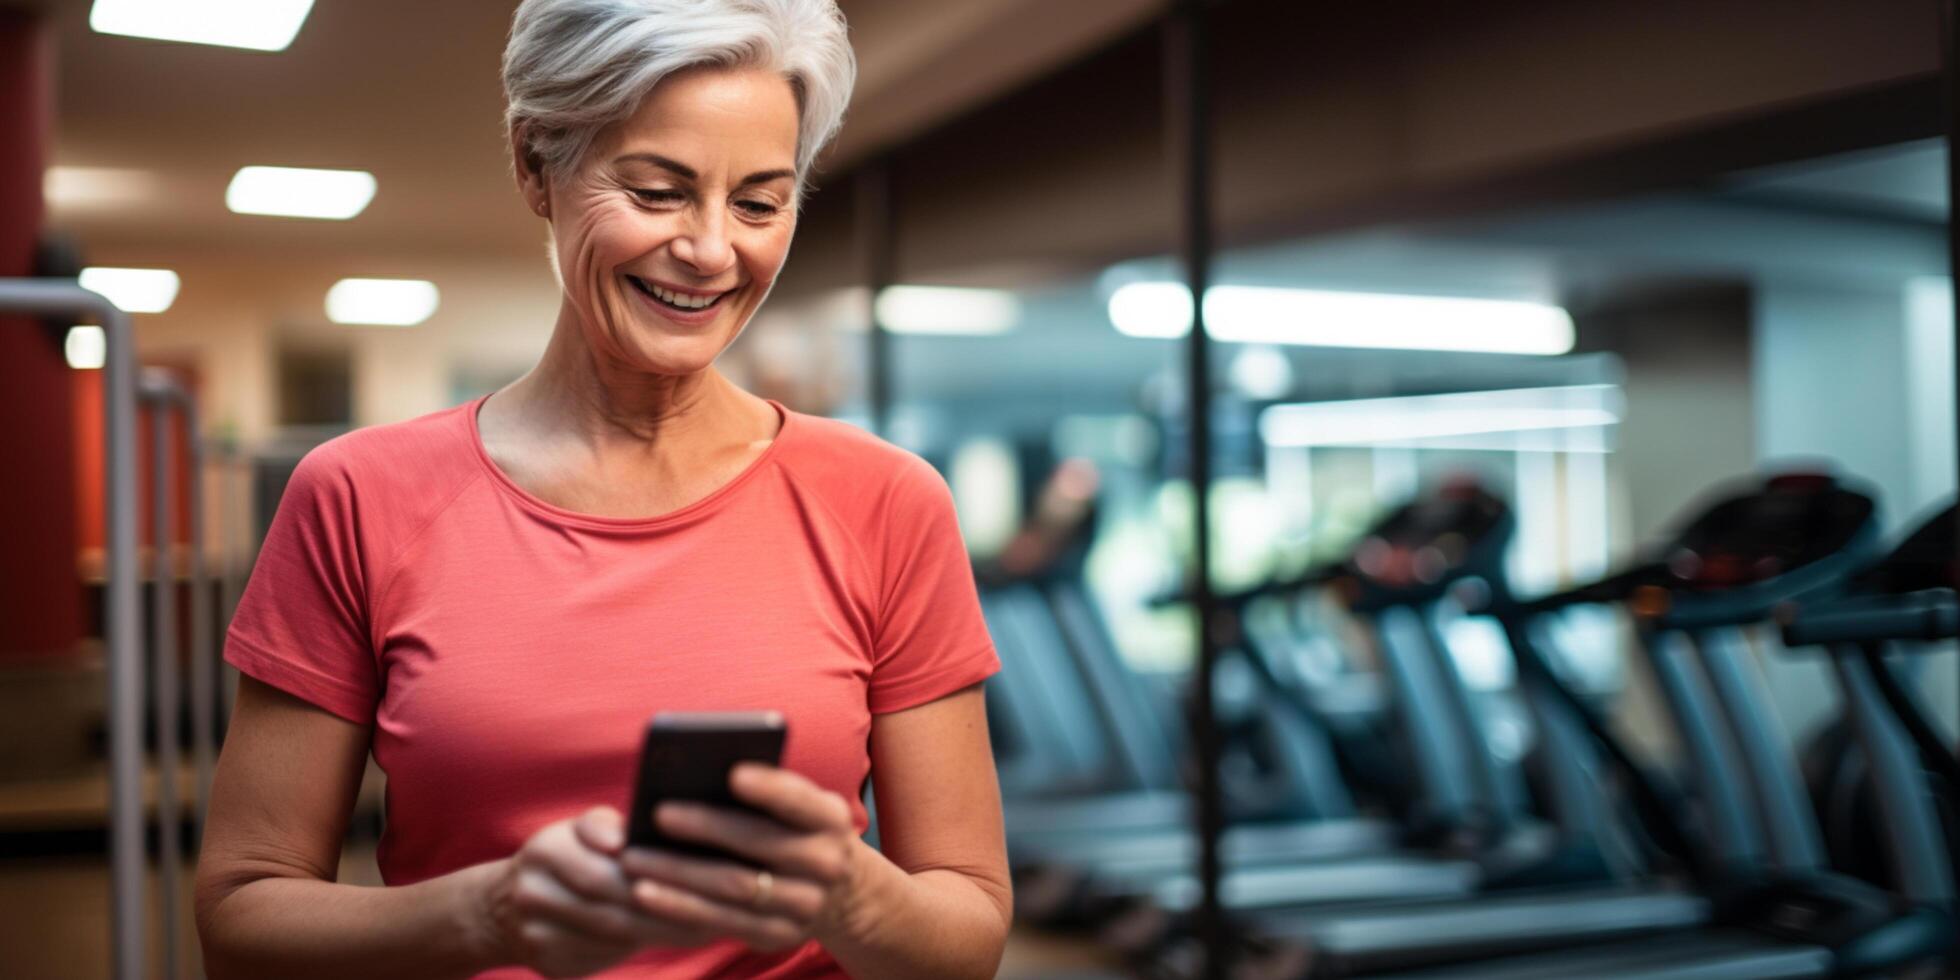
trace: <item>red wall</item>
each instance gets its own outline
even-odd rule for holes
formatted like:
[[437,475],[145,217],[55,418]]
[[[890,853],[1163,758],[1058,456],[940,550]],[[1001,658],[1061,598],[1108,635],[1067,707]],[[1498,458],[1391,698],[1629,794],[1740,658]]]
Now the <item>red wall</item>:
[[[82,593],[78,579],[76,523],[72,518],[76,490],[71,381],[58,336],[24,320],[0,318],[0,663],[72,653],[83,631]],[[48,153],[52,102],[52,43],[44,22],[29,12],[0,9],[0,276],[22,276],[32,272],[33,252],[43,221],[42,175]]]

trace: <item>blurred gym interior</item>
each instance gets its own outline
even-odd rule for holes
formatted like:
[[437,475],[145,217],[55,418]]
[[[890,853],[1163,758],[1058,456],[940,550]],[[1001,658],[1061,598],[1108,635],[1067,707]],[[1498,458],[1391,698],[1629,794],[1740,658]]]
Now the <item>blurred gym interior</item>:
[[[1247,0],[841,0],[861,70],[840,140],[822,157],[782,280],[720,367],[752,393],[866,428],[932,462],[950,484],[1003,670],[986,688],[1017,896],[1003,977],[1782,977],[1954,975],[1960,818],[1955,299],[1950,231],[1953,5],[1945,0],[1503,0],[1350,5]],[[101,0],[0,0],[0,762],[0,974],[27,979],[202,975],[190,895],[211,768],[238,679],[220,658],[225,627],[293,466],[327,438],[461,404],[513,382],[541,353],[559,303],[542,236],[513,190],[497,72],[514,0],[321,0],[278,50],[237,46],[251,5],[164,2],[238,20],[213,43],[113,33]],[[375,884],[387,776],[371,762],[343,848],[339,881]],[[250,200],[249,167],[330,170],[297,210]]]

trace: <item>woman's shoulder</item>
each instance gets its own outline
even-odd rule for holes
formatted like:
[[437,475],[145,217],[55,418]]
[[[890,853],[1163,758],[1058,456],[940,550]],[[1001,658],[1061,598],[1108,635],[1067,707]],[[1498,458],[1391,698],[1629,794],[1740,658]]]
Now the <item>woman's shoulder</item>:
[[946,491],[945,482],[936,469],[921,457],[849,422],[818,416],[792,413],[791,423],[797,430],[782,448],[786,463],[801,475],[837,484],[856,493],[873,490],[910,497],[943,495]]
[[406,491],[441,492],[443,487],[468,478],[474,468],[473,436],[466,412],[473,410],[473,403],[442,410],[404,421],[363,427],[327,440],[306,453],[293,473],[291,488],[364,495],[380,492],[395,496]]

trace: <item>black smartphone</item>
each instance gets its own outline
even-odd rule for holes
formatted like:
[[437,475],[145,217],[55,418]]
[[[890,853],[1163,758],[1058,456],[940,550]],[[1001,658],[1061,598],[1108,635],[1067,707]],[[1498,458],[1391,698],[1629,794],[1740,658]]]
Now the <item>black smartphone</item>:
[[687,801],[740,810],[754,810],[735,799],[728,785],[731,768],[745,760],[779,765],[787,733],[785,720],[779,711],[754,712],[665,712],[655,715],[646,726],[641,759],[628,818],[628,845],[647,847],[696,856],[750,863],[722,849],[667,837],[654,825],[653,810],[664,801]]

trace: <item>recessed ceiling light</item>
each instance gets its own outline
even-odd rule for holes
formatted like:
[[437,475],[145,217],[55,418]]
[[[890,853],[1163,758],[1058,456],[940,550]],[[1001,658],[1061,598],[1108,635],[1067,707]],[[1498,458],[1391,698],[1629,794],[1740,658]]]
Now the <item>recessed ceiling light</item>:
[[246,166],[236,173],[226,191],[226,206],[235,213],[338,220],[345,220],[360,214],[373,198],[377,185],[374,177],[365,171],[253,166]]
[[268,51],[282,51],[290,45],[313,6],[313,0],[96,0],[90,15],[90,26],[99,33]]
[[102,327],[95,325],[77,325],[70,328],[65,338],[64,351],[67,363],[72,369],[85,370],[101,369],[106,361],[106,337]]
[[171,306],[179,290],[180,280],[175,271],[155,269],[91,267],[80,272],[79,285],[100,294],[126,313],[162,313]]
[[339,324],[410,326],[421,323],[433,315],[439,304],[439,292],[432,282],[413,280],[348,278],[340,281],[329,289],[326,299],[326,308],[329,319]]
[[[1222,342],[1338,347],[1559,355],[1574,347],[1574,327],[1568,312],[1558,306],[1524,301],[1223,285],[1208,289],[1204,307],[1207,335]],[[1135,337],[1174,338],[1189,334],[1194,310],[1188,286],[1175,281],[1132,282],[1117,289],[1108,300],[1108,314],[1117,331]]]

